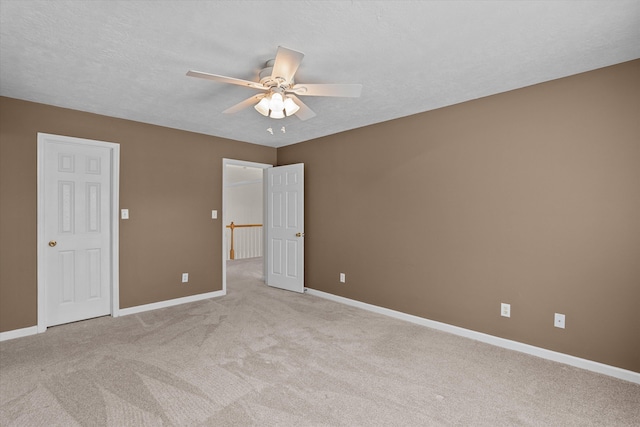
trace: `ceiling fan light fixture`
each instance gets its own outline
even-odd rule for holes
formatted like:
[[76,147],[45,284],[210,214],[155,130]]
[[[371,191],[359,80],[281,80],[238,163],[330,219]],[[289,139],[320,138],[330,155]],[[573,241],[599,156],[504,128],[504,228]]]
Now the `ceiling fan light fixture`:
[[269,100],[267,97],[263,97],[254,107],[258,112],[264,116],[269,116]]
[[282,94],[275,92],[263,97],[254,107],[258,112],[264,116],[276,119],[281,119],[294,114],[300,107],[293,102],[289,97],[283,98]]
[[288,97],[284,100],[284,107],[286,115],[289,116],[294,115],[300,108],[293,100],[292,98]]

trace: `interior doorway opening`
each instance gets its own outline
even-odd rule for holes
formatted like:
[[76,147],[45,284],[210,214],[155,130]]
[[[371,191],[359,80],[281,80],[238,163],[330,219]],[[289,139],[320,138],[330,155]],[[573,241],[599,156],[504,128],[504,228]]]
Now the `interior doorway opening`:
[[[222,209],[223,229],[223,291],[227,293],[227,265],[237,261],[260,258],[264,260],[264,177],[264,170],[273,165],[229,159],[223,159],[223,205]],[[264,261],[262,261],[262,267],[261,276],[264,281]]]

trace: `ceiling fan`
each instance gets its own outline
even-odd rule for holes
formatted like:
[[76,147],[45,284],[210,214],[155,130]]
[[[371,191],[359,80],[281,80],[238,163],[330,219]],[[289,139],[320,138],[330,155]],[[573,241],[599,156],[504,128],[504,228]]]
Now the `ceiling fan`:
[[288,116],[295,115],[302,120],[310,119],[317,114],[313,111],[300,100],[297,96],[359,97],[363,86],[359,84],[302,84],[294,82],[294,76],[304,56],[303,53],[279,46],[275,58],[266,62],[265,67],[259,73],[260,82],[256,82],[197,71],[191,70],[187,72],[187,76],[202,78],[220,82],[233,84],[263,91],[263,93],[255,95],[229,108],[222,112],[227,114],[237,112],[252,105],[262,115],[276,119],[280,119]]

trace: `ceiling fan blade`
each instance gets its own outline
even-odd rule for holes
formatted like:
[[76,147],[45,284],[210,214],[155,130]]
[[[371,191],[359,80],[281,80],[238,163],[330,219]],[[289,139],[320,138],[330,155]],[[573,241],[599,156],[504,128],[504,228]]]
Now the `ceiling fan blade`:
[[279,46],[278,48],[273,66],[271,77],[274,79],[279,77],[284,79],[287,83],[291,82],[304,56],[303,53]]
[[297,95],[308,96],[319,96],[342,97],[360,97],[362,89],[362,84],[296,84],[291,88],[286,91],[288,92],[292,92]]
[[268,90],[268,88],[264,87],[261,83],[244,80],[213,74],[190,70],[186,75],[220,82],[224,83],[228,83],[252,88],[260,90]]
[[298,111],[294,114],[302,121],[307,120],[316,116],[316,113],[312,110],[297,97],[294,95],[289,95],[290,97],[294,99],[295,103],[300,107]]
[[235,113],[255,104],[259,102],[265,95],[263,94],[259,94],[251,97],[223,111],[224,114],[230,114]]

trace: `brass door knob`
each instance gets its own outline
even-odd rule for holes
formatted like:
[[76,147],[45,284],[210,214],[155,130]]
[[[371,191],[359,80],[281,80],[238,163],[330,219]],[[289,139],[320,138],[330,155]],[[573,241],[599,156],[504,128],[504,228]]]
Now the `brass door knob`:
[[298,232],[297,234],[296,232],[296,237],[300,237],[304,236],[304,233],[302,233]]
[[55,247],[57,245],[57,241],[53,240],[52,240],[48,243],[50,247]]

